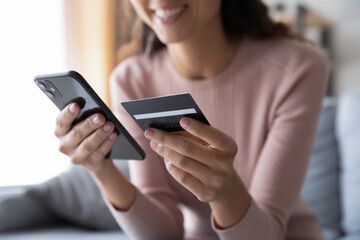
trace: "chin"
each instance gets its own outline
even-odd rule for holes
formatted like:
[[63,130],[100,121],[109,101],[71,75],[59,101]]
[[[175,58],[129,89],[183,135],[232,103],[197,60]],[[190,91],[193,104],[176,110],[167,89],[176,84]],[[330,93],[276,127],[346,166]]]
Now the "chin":
[[158,37],[161,42],[166,45],[170,44],[174,44],[184,42],[186,39],[187,38],[182,36],[176,35],[171,35],[157,34]]

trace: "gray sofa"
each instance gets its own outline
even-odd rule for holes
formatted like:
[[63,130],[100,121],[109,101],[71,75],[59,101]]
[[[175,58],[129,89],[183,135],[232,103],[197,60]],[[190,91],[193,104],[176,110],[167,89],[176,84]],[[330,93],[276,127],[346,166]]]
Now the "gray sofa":
[[[309,167],[301,196],[317,214],[319,223],[327,239],[334,239],[349,240],[360,239],[360,123],[360,89],[345,95],[338,100],[326,98],[323,105],[323,110],[320,118]],[[73,166],[70,170],[40,185],[24,187],[0,188],[0,239],[121,239],[128,239],[113,219],[92,179],[82,167]],[[128,176],[127,163],[120,161],[116,161],[118,168]]]

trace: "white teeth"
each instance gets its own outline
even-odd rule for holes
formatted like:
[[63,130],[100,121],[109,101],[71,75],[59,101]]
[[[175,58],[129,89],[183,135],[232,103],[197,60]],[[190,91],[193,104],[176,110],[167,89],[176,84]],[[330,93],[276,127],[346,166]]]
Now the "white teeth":
[[185,7],[177,7],[179,8],[167,9],[161,9],[155,10],[155,14],[159,17],[164,19],[168,19],[175,16],[181,12],[184,8]]

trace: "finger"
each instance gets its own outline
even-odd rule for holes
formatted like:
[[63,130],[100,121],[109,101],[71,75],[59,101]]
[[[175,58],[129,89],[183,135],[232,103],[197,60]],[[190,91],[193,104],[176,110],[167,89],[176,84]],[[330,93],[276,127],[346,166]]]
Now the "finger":
[[65,138],[67,143],[71,144],[71,146],[76,146],[78,145],[86,139],[92,133],[96,130],[102,128],[105,123],[105,117],[100,114],[94,114],[83,121],[79,123],[76,124],[70,131]]
[[117,134],[116,132],[112,132],[106,140],[102,143],[98,149],[97,154],[98,152],[99,156],[105,157],[111,150],[115,143],[118,135]]
[[202,182],[205,184],[209,180],[208,176],[211,174],[210,169],[209,167],[200,162],[193,159],[187,157],[169,148],[164,145],[158,144],[156,142],[152,141],[150,144],[152,149],[154,150],[161,156],[169,161],[178,168],[188,173],[197,178]]
[[203,123],[194,119],[185,117],[180,120],[180,124],[186,131],[195,136],[205,141],[216,149],[223,152],[237,152],[237,146],[234,140],[229,136],[217,129],[209,125]]
[[150,128],[145,131],[145,136],[153,141],[168,147],[181,154],[185,156],[198,161],[206,165],[213,165],[211,160],[217,158],[217,152],[210,148],[199,143],[193,141],[189,138],[174,134],[166,132],[162,130]]
[[[79,163],[88,158],[88,157],[96,152],[99,157],[99,158],[103,158],[109,151],[105,153],[103,153],[101,147],[104,142],[108,139],[114,129],[114,127],[112,123],[111,122],[107,122],[103,127],[98,129],[95,131],[80,143],[80,144],[77,148],[72,160],[78,164]],[[101,152],[99,152],[100,150],[101,148]]]
[[116,132],[112,132],[101,144],[98,149],[89,156],[89,161],[102,161],[111,150],[116,141],[117,137],[117,133]]
[[80,106],[76,103],[71,103],[62,110],[59,114],[56,120],[56,125],[54,133],[58,138],[66,134],[70,131],[72,122],[75,120],[78,115],[80,111]]
[[174,134],[185,137],[186,138],[190,139],[195,142],[200,143],[200,144],[205,146],[209,146],[209,144],[201,139],[185,131],[179,131],[177,132],[173,132],[173,134]]
[[203,183],[187,172],[182,170],[170,162],[166,160],[165,159],[166,167],[167,168],[169,173],[173,176],[175,180],[181,184],[191,192],[201,201],[206,202],[208,201],[206,192],[205,191],[205,187]]

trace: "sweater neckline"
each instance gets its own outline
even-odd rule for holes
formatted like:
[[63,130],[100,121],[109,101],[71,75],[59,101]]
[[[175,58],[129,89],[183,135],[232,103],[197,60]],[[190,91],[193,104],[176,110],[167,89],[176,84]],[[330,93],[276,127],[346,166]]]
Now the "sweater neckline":
[[176,68],[171,59],[166,48],[164,51],[165,63],[171,75],[178,84],[185,87],[189,86],[199,88],[210,87],[218,84],[222,84],[230,79],[232,75],[236,70],[241,62],[242,57],[245,53],[247,42],[248,41],[244,38],[241,42],[236,50],[236,52],[231,61],[223,70],[214,76],[209,78],[203,79],[192,79],[182,76]]

